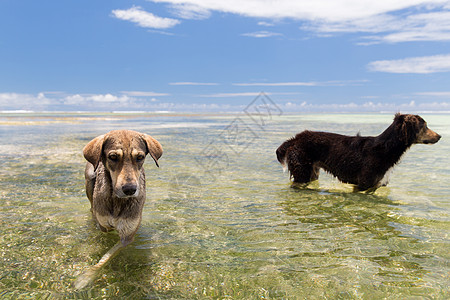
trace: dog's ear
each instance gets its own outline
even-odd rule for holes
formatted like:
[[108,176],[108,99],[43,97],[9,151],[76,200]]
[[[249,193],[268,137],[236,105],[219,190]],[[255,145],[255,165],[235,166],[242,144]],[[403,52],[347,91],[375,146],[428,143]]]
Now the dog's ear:
[[145,134],[142,134],[141,137],[145,142],[147,147],[147,153],[149,153],[154,160],[157,167],[159,167],[158,160],[162,155],[163,154],[163,150],[161,144],[155,139],[149,135]]
[[403,139],[406,145],[410,145],[412,144],[416,141],[418,132],[419,132],[419,123],[418,118],[414,115],[402,115],[403,119],[401,130]]
[[396,113],[394,118],[394,122],[396,130],[399,134],[399,140],[408,145],[409,137],[408,139],[409,125],[406,119],[407,115],[402,114],[400,113]]
[[91,163],[94,167],[94,171],[96,169],[101,159],[104,140],[105,140],[105,135],[102,135],[95,138],[88,143],[83,149],[83,154],[86,160]]

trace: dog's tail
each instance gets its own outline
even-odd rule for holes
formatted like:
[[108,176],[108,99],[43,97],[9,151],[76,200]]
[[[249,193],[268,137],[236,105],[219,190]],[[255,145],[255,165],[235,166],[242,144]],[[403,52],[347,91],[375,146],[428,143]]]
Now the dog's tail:
[[280,145],[276,151],[277,159],[283,167],[283,170],[286,171],[288,167],[287,162],[286,164],[287,158],[286,159],[287,149],[291,146],[292,140],[293,139],[291,139],[286,141],[281,145]]

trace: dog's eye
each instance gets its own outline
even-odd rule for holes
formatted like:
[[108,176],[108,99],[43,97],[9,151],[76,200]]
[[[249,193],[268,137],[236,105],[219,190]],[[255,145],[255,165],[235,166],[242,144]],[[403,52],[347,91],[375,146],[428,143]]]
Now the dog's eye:
[[137,155],[136,159],[137,161],[141,161],[145,159],[145,155],[141,154]]
[[113,161],[117,161],[118,159],[118,155],[114,153],[112,153],[108,155],[108,158]]

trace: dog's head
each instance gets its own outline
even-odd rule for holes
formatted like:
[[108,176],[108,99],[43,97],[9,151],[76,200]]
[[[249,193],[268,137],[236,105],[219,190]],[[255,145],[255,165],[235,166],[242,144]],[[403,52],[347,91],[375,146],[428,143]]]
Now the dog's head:
[[146,155],[150,154],[159,168],[158,160],[161,156],[163,151],[159,142],[149,135],[129,130],[116,130],[95,138],[86,145],[83,150],[83,155],[96,169],[100,161],[101,161],[110,175],[114,194],[120,198],[135,197],[139,196],[141,172]]
[[424,119],[417,115],[405,114],[401,114],[397,113],[395,116],[394,121],[397,130],[400,134],[401,139],[408,145],[417,144],[434,144],[440,140],[441,136],[427,127],[427,123]]

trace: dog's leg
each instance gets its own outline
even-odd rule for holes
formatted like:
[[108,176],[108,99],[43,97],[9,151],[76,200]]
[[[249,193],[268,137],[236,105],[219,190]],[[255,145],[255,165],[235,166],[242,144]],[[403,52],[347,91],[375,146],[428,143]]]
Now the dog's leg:
[[313,181],[318,180],[319,177],[320,167],[319,167],[315,165],[314,164],[312,169],[310,181]]
[[131,243],[132,242],[141,222],[141,217],[137,218],[126,218],[120,219],[116,225],[116,229],[119,234],[119,235],[121,242],[124,247]]
[[362,172],[358,181],[358,184],[356,185],[357,191],[369,191],[374,192],[379,186],[380,188],[380,179],[373,176],[369,174],[371,172]]
[[119,241],[105,254],[103,256],[96,265],[90,267],[84,272],[80,275],[79,275],[74,284],[75,289],[79,290],[85,287],[93,281],[98,271],[113,257],[124,247],[122,243]]

